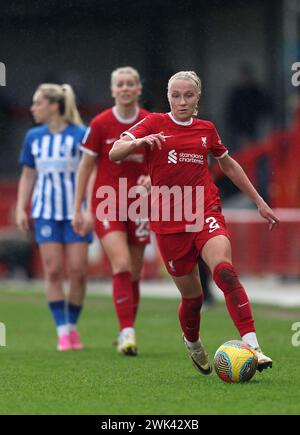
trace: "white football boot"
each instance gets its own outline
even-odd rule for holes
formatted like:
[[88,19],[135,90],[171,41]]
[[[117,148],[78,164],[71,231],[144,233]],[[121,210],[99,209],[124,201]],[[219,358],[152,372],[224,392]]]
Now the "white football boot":
[[188,344],[183,334],[183,340],[185,344],[186,348],[195,368],[201,373],[204,375],[210,375],[212,372],[212,366],[210,362],[209,357],[204,348],[203,345],[199,339],[197,347],[195,349],[191,349]]
[[258,359],[257,371],[261,372],[266,369],[271,368],[272,368],[273,363],[272,359],[267,356],[263,354],[263,353],[259,346],[258,348],[254,348],[256,355]]
[[120,333],[118,339],[117,349],[119,353],[128,356],[137,356],[138,352],[137,351],[135,332],[133,328],[124,328]]

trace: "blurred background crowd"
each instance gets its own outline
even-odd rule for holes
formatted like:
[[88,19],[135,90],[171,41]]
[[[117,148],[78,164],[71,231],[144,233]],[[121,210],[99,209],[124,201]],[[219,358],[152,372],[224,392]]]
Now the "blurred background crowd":
[[[6,86],[0,86],[0,130],[1,134],[0,155],[0,272],[4,276],[15,273],[15,269],[21,268],[30,276],[38,276],[41,271],[35,247],[17,233],[13,223],[17,181],[20,173],[19,156],[25,132],[34,125],[29,110],[33,92],[43,82],[70,83],[76,91],[80,112],[86,124],[99,112],[112,104],[109,85],[111,71],[120,66],[131,65],[139,70],[143,81],[142,106],[151,111],[168,111],[166,88],[168,78],[178,70],[195,70],[202,79],[203,91],[200,103],[199,117],[213,121],[231,154],[242,164],[252,181],[272,207],[280,209],[281,229],[271,238],[248,202],[240,195],[229,181],[223,180],[217,166],[212,169],[228,212],[227,220],[232,234],[237,268],[242,273],[267,273],[296,277],[300,275],[300,109],[298,88],[292,85],[292,65],[300,59],[300,0],[294,0],[150,0],[94,0],[36,1],[22,0],[12,2],[0,1],[0,61],[6,65]],[[103,277],[107,272],[107,262],[101,257],[99,245],[92,245],[90,255],[90,275]],[[145,276],[149,278],[163,275],[155,246],[150,246],[146,257]]]

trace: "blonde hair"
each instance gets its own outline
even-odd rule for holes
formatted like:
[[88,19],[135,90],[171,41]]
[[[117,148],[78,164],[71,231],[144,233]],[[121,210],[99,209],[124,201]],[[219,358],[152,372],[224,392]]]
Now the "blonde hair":
[[111,88],[115,85],[117,78],[118,75],[123,73],[124,74],[131,74],[134,78],[137,84],[140,85],[141,88],[142,86],[139,72],[134,68],[130,66],[124,66],[126,67],[121,67],[114,70],[111,74]]
[[[170,101],[170,88],[172,81],[178,79],[185,80],[189,80],[193,82],[196,86],[198,93],[199,98],[201,96],[202,88],[202,84],[201,80],[197,74],[193,71],[179,71],[170,78],[168,82],[168,98]],[[193,114],[195,116],[199,113],[196,107],[195,110]]]
[[49,83],[44,83],[39,86],[37,90],[41,91],[46,99],[50,102],[57,102],[59,105],[59,112],[66,122],[71,123],[77,125],[83,125],[83,122],[78,111],[76,103],[76,98],[73,89],[69,84],[65,84],[61,85]]

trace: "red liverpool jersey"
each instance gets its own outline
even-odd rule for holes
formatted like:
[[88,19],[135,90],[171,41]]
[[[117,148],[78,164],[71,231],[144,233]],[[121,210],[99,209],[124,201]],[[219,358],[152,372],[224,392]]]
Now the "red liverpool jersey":
[[[151,227],[156,233],[164,234],[186,231],[186,225],[192,222],[185,218],[184,210],[182,210],[182,218],[174,218],[175,208],[178,212],[178,205],[182,206],[183,201],[189,199],[193,211],[198,210],[196,206],[196,198],[197,186],[204,186],[204,201],[202,213],[212,209],[218,209],[220,205],[220,199],[217,188],[213,182],[210,175],[207,158],[210,152],[217,159],[223,158],[228,152],[227,148],[223,145],[214,125],[212,122],[192,118],[189,122],[179,122],[175,120],[171,113],[165,114],[154,113],[149,115],[141,122],[137,124],[124,133],[134,138],[141,138],[150,134],[163,132],[165,140],[160,151],[156,145],[151,151],[150,147],[145,147],[146,161],[149,173],[151,177],[152,189],[155,185],[160,188],[167,187],[176,193],[169,196],[170,206],[170,219],[162,217],[162,206],[167,206],[163,202],[168,196],[153,199],[153,192],[152,194]],[[153,219],[153,207],[159,208],[159,218]],[[183,194],[178,193],[179,188]]]
[[115,141],[118,140],[122,132],[123,132],[147,116],[149,112],[140,108],[133,119],[126,120],[120,117],[117,112],[115,107],[103,111],[93,119],[90,125],[81,147],[84,152],[98,157],[97,173],[94,187],[93,198],[93,205],[94,211],[99,200],[96,199],[96,192],[99,187],[104,186],[112,186],[118,194],[119,178],[126,178],[128,189],[136,184],[140,175],[147,175],[147,169],[145,163],[145,152],[144,148],[138,149],[122,162],[114,162],[109,159],[109,153]]

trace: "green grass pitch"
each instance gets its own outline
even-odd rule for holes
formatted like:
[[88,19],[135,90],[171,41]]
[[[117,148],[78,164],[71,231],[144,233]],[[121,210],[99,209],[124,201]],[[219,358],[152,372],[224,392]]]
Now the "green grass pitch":
[[[1,293],[0,321],[5,323],[7,332],[7,347],[0,347],[0,414],[91,414],[136,415],[159,414],[167,415],[232,414],[300,414],[300,375],[299,371],[300,347],[292,347],[292,322],[300,321],[300,313],[295,310],[281,309],[271,307],[253,306],[259,339],[264,351],[273,358],[274,368],[257,374],[248,384],[227,384],[221,381],[215,373],[209,377],[202,376],[194,369],[187,355],[182,341],[177,318],[177,300],[143,298],[136,327],[140,354],[137,358],[120,356],[112,344],[116,337],[117,324],[111,299],[107,297],[88,296],[80,323],[80,330],[86,349],[81,352],[60,353],[56,351],[56,340],[54,328],[43,293],[14,291],[3,289]],[[230,339],[239,339],[223,304],[218,304],[214,309],[203,312],[201,328],[203,341],[212,359],[218,346]]]

